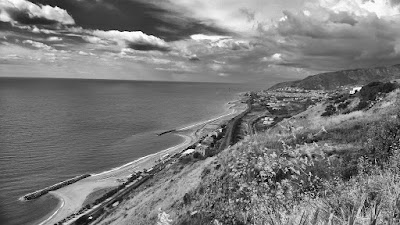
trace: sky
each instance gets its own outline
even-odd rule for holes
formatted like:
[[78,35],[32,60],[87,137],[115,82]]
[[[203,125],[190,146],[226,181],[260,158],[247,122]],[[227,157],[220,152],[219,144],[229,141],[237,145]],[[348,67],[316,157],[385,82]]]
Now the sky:
[[400,0],[186,0],[0,0],[0,77],[47,77],[179,81],[242,82],[256,83],[271,80],[286,80],[299,79],[313,74],[344,69],[393,65],[400,63]]

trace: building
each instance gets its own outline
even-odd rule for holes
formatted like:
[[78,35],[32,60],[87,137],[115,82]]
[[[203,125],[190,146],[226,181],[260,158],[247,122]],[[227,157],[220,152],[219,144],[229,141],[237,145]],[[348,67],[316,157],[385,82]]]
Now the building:
[[353,90],[350,90],[349,94],[354,94],[358,92],[363,88],[361,87],[355,87],[353,88],[351,89]]
[[182,153],[182,156],[184,156],[192,154],[195,152],[195,149],[188,149]]
[[196,147],[195,151],[200,153],[201,155],[205,157],[207,152],[208,146],[207,146],[200,144]]

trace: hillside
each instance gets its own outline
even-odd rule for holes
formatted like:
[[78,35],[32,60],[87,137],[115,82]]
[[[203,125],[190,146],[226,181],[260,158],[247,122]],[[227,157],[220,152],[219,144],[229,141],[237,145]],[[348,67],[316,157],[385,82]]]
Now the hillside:
[[326,90],[330,90],[335,89],[340,86],[349,85],[364,85],[373,81],[387,81],[400,78],[400,64],[386,67],[365,68],[346,70],[324,73],[319,74],[306,77],[305,79],[287,82],[279,83],[271,87],[269,90],[274,90],[279,88],[288,87],[293,87],[300,88],[308,90],[315,90],[319,89]]
[[[107,209],[107,213],[95,224],[111,225],[116,224],[211,225],[240,224],[261,224],[304,225],[308,224],[355,225],[400,224],[400,140],[400,89],[389,90],[377,88],[376,82],[365,86],[358,94],[352,95],[345,93],[331,93],[324,98],[311,103],[301,112],[296,111],[289,117],[281,118],[265,130],[259,129],[215,155],[203,158],[188,156],[170,164],[125,198],[121,199],[117,206]],[[296,93],[283,91],[265,93],[251,95],[250,117],[263,110],[261,100],[269,96],[268,101],[270,105],[274,98],[286,103],[286,109],[305,101],[306,96],[315,97],[313,91]],[[270,112],[261,117],[278,117],[283,111]],[[294,99],[291,103],[281,98]],[[327,109],[336,109],[327,115]],[[363,107],[359,107],[362,101],[367,102]],[[241,123],[250,124],[245,119]]]
[[336,100],[329,100],[310,107],[304,112],[284,120],[267,131],[249,137],[219,154],[203,173],[199,188],[188,193],[187,202],[177,217],[174,210],[166,212],[171,214],[171,224],[185,225],[224,224],[315,225],[319,224],[348,225],[400,224],[400,190],[399,139],[400,133],[399,100],[400,92],[396,90],[375,101],[365,110],[358,110],[354,107],[359,101],[358,97],[349,98],[350,103],[346,108],[328,117],[321,116],[328,104],[340,105]]

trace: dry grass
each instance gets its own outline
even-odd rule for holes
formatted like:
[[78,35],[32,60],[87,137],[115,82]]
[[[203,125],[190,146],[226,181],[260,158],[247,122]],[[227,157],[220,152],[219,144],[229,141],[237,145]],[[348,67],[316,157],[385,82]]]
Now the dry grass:
[[[399,92],[395,92],[368,110],[336,115],[327,119],[320,117],[323,106],[316,106],[292,119],[285,120],[278,126],[264,134],[249,137],[218,156],[218,161],[221,165],[220,169],[210,168],[197,189],[191,193],[192,198],[191,207],[197,212],[196,216],[184,216],[175,224],[257,224],[290,225],[321,224],[325,225],[392,224],[399,224],[400,206],[400,156],[396,144],[400,134],[400,120],[392,116],[398,112],[398,98]],[[373,151],[377,152],[388,151],[388,154],[372,154]]]

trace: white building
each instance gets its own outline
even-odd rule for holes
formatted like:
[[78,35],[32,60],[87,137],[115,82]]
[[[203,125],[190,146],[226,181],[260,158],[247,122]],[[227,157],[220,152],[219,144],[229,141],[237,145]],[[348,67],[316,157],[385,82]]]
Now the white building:
[[361,87],[355,87],[351,90],[350,90],[349,94],[354,94],[358,92],[363,88]]

